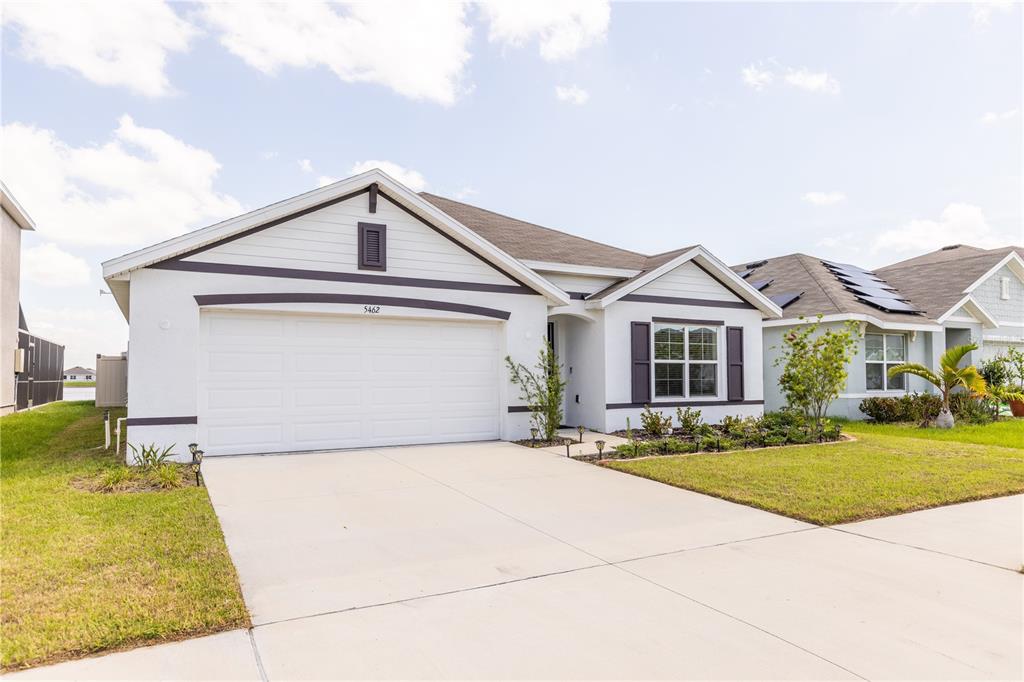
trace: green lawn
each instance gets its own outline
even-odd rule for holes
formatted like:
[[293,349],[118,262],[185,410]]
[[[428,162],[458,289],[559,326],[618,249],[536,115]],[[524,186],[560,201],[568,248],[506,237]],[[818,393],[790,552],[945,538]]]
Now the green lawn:
[[859,421],[843,423],[843,429],[847,432],[855,434],[870,434],[916,438],[940,441],[950,441],[1020,448],[1024,449],[1024,419],[1009,419],[982,425],[958,424],[952,429],[920,428],[915,424],[881,424]]
[[64,381],[64,387],[96,387],[96,382],[94,381]]
[[603,465],[614,469],[822,525],[872,518],[954,503],[1024,492],[1024,448],[894,436],[857,429],[855,442],[788,447],[635,460],[609,461]]
[[[71,485],[74,480],[103,472],[120,464],[120,459],[95,447],[102,444],[102,411],[88,401],[53,404],[0,419],[0,504],[3,516],[0,543],[0,663],[7,670],[69,658],[101,650],[174,639],[248,625],[248,615],[240,594],[237,576],[205,488],[186,487],[168,491],[106,494],[80,491]],[[124,410],[114,410],[111,417],[122,416]]]

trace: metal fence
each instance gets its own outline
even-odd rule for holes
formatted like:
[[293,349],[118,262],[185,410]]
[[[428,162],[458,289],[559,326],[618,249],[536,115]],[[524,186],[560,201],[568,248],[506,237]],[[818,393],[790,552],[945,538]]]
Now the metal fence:
[[63,399],[63,380],[64,346],[34,335],[23,330],[18,331],[18,348],[22,358],[22,371],[16,373],[16,411]]

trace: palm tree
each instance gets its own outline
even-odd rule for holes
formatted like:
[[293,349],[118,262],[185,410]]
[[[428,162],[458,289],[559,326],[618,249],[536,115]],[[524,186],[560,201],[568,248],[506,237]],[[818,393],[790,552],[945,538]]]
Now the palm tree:
[[940,358],[940,374],[919,363],[905,363],[891,368],[888,373],[890,378],[903,374],[911,374],[927,380],[938,388],[942,396],[942,407],[936,421],[936,425],[941,428],[952,428],[955,423],[950,409],[950,395],[955,388],[962,387],[973,395],[986,395],[986,382],[975,366],[959,367],[960,361],[969,353],[977,349],[977,344],[967,344],[948,349]]

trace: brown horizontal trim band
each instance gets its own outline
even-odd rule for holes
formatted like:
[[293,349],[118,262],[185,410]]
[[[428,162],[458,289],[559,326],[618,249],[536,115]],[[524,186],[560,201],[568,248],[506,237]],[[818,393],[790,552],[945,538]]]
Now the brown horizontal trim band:
[[401,307],[438,310],[476,315],[497,319],[506,320],[510,318],[510,312],[491,308],[441,301],[395,297],[378,296],[366,294],[307,293],[263,293],[241,294],[216,294],[194,295],[196,303],[200,306],[235,304],[302,303],[326,303],[341,304],[386,305]]
[[530,412],[531,408],[529,406],[519,405],[514,406],[508,406],[508,413],[521,413]]
[[682,305],[690,305],[708,307],[754,309],[754,306],[748,303],[739,301],[721,301],[705,299],[680,298],[674,297],[633,294],[628,294],[623,296],[618,300],[627,301]]
[[145,426],[168,425],[178,425],[197,424],[198,420],[197,416],[186,416],[182,417],[157,417],[135,418],[129,418],[125,421],[127,426]]
[[763,405],[765,401],[761,400],[719,401],[683,401],[661,402],[639,403],[612,403],[606,404],[606,409],[627,409],[634,408],[639,409],[649,405],[653,409],[661,407],[689,407],[712,406],[745,405]]
[[188,261],[164,261],[148,267],[158,269],[207,273],[258,276],[278,278],[375,284],[382,285],[500,293],[533,295],[537,292],[522,285],[505,285],[403,277],[357,273],[351,273],[298,269]]
[[590,294],[583,292],[566,292],[569,296],[570,300],[585,300]]
[[234,241],[294,219],[355,197],[361,194],[369,192],[369,186],[359,190],[320,203],[253,227],[238,233],[174,256],[172,260],[179,260],[208,250],[220,245]]
[[706,320],[696,319],[676,318],[654,317],[651,320],[656,323],[685,324],[690,324],[714,326],[724,326],[725,322],[721,320]]

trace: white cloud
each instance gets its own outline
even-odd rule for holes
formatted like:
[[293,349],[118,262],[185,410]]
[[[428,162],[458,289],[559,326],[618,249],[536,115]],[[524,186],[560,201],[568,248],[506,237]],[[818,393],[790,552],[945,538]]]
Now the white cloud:
[[994,248],[1016,242],[1019,237],[1000,233],[989,224],[982,209],[975,205],[963,203],[952,203],[946,206],[938,220],[918,219],[912,220],[898,227],[881,233],[872,242],[872,253],[884,252],[888,254],[912,252],[924,252],[952,244],[966,243],[983,248]]
[[313,169],[311,161],[308,159],[302,159],[297,162],[301,170],[306,173],[312,173]]
[[45,243],[40,245],[24,250],[21,257],[21,273],[23,280],[45,287],[57,288],[88,284],[90,277],[90,268],[85,260],[62,250],[54,243]]
[[504,0],[494,0],[480,5],[483,14],[489,23],[489,41],[518,48],[535,39],[539,42],[539,53],[546,61],[558,61],[572,58],[581,50],[605,40],[610,20],[610,4],[605,0],[549,0],[545,2]]
[[278,151],[263,151],[260,155],[263,160],[272,160],[278,156]]
[[94,307],[74,306],[55,308],[35,307],[25,312],[31,332],[66,345],[65,358],[65,368],[77,365],[95,367],[96,354],[115,355],[127,349],[128,328],[122,315],[105,296],[106,305],[99,303]]
[[978,2],[976,1],[971,3],[971,17],[973,22],[976,27],[984,27],[990,25],[992,16],[994,12],[1009,12],[1012,6],[1010,0],[997,0],[986,2]]
[[840,93],[840,84],[836,79],[826,72],[812,72],[806,69],[803,68],[799,69],[790,69],[785,76],[786,83],[792,86],[811,92],[815,92],[836,95]]
[[353,176],[375,168],[379,169],[413,191],[418,192],[424,190],[427,185],[425,178],[418,172],[389,161],[377,160],[358,161],[352,168],[350,172]]
[[74,147],[60,140],[53,131],[19,123],[3,125],[0,147],[5,181],[36,221],[40,233],[52,241],[127,246],[144,245],[179,234],[187,229],[242,213],[242,206],[233,197],[214,191],[213,183],[221,167],[211,153],[191,146],[161,130],[138,126],[129,115],[123,115],[111,140],[99,146]]
[[1018,109],[1013,109],[1001,112],[988,112],[983,115],[980,120],[983,124],[990,125],[1009,120],[1015,117],[1018,113]]
[[576,105],[584,105],[589,99],[589,93],[585,90],[575,85],[569,86],[555,86],[556,95],[559,100],[565,102],[569,102]]
[[759,92],[774,82],[774,75],[772,71],[764,67],[761,61],[749,65],[741,70],[742,77],[745,84]]
[[283,67],[309,68],[325,66],[344,82],[363,82],[383,85],[406,97],[433,101],[445,105],[452,105],[460,94],[464,67],[470,56],[467,50],[472,31],[465,21],[465,6],[461,2],[368,2],[342,6],[321,2],[267,4],[263,3],[207,3],[202,10],[203,17],[217,31],[224,46],[251,66],[269,75],[275,74]]
[[197,34],[195,27],[183,20],[163,1],[145,0],[127,3],[97,2],[5,2],[2,14],[4,24],[14,26],[20,37],[20,52],[28,59],[41,62],[48,66],[69,68],[95,83],[106,86],[123,86],[147,96],[167,95],[174,91],[164,71],[168,52],[186,52],[191,38]]
[[323,175],[318,177],[317,184],[318,187],[323,187],[338,181],[340,179]]
[[813,191],[802,194],[802,200],[806,202],[819,206],[833,205],[842,202],[846,200],[846,196],[843,192],[835,191],[825,192]]
[[455,198],[461,201],[469,198],[480,193],[476,189],[470,186],[465,186],[458,190],[455,194]]

